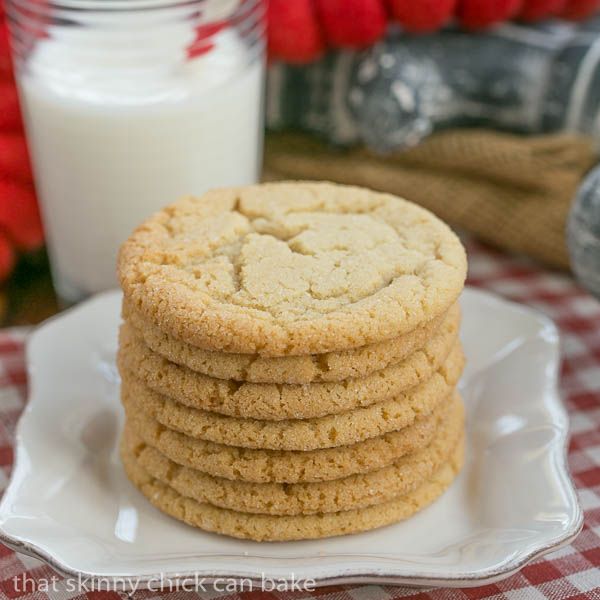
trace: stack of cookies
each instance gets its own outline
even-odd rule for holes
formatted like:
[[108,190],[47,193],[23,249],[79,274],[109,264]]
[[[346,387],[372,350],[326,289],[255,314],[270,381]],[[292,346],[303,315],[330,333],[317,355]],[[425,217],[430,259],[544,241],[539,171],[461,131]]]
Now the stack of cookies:
[[199,198],[186,198],[156,214],[138,228],[120,250],[119,272],[124,298],[118,362],[122,380],[121,395],[127,418],[120,451],[126,472],[135,486],[160,510],[204,530],[255,540],[287,540],[325,537],[367,530],[405,519],[435,500],[448,488],[462,466],[464,445],[464,413],[456,388],[465,362],[458,337],[460,311],[457,302],[467,272],[464,248],[449,228],[427,211],[394,196],[325,183],[279,183],[212,191]]

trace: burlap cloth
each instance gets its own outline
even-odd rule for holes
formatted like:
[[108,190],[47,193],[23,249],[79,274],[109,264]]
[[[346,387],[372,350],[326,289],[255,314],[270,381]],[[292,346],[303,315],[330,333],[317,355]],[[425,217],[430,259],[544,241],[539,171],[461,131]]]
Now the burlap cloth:
[[302,134],[271,134],[267,136],[265,159],[265,179],[303,179],[326,180],[363,186],[400,195],[424,206],[454,226],[468,230],[484,240],[501,248],[530,255],[554,267],[570,268],[565,236],[565,226],[569,208],[583,176],[598,161],[590,139],[584,137],[564,134],[527,137],[484,130],[453,130],[435,134],[416,147],[384,158],[363,149],[344,150],[336,149]]

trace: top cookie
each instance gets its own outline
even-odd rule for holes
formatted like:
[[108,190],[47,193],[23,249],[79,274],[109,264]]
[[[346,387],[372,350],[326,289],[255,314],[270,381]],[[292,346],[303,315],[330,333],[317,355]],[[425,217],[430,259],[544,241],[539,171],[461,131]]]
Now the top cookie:
[[199,198],[186,198],[158,212],[140,226],[122,246],[118,264],[119,278],[126,297],[138,311],[168,335],[207,350],[275,356],[310,354],[345,350],[398,337],[448,310],[460,294],[466,274],[466,257],[461,243],[448,227],[429,212],[400,198],[355,187],[301,182],[268,184],[211,191]]

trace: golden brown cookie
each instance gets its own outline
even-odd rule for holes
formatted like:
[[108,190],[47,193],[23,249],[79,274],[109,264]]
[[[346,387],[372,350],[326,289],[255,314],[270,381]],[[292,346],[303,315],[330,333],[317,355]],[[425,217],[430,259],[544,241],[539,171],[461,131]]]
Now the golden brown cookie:
[[445,363],[458,337],[458,321],[446,321],[435,336],[422,349],[415,352],[403,361],[360,379],[352,379],[340,382],[317,383],[301,385],[293,384],[263,384],[226,381],[195,372],[171,362],[149,349],[141,339],[135,336],[134,330],[126,323],[121,326],[118,362],[122,373],[133,372],[149,389],[191,407],[235,417],[268,420],[301,419],[322,417],[368,406],[392,398],[428,379]]
[[133,374],[127,370],[122,370],[121,398],[125,406],[148,412],[163,425],[192,437],[222,444],[248,448],[280,450],[310,450],[348,445],[409,426],[419,417],[431,414],[440,403],[447,400],[458,381],[464,365],[464,357],[461,346],[457,344],[445,364],[428,380],[400,394],[395,398],[380,403],[334,415],[310,419],[270,421],[251,419],[240,419],[188,407],[149,389]]
[[194,469],[176,464],[154,448],[145,444],[131,429],[126,429],[123,442],[126,450],[134,454],[139,465],[152,476],[181,494],[201,502],[237,511],[277,515],[314,514],[361,508],[388,501],[412,491],[429,478],[448,460],[451,453],[463,435],[464,411],[458,402],[450,412],[449,418],[438,430],[435,438],[427,447],[406,456],[390,466],[365,474],[358,474],[328,482],[287,484],[275,483],[253,483],[216,478]]
[[459,443],[453,452],[451,458],[431,478],[416,489],[405,495],[390,501],[365,508],[346,511],[308,515],[279,516],[232,511],[206,503],[200,503],[193,499],[182,495],[169,486],[152,477],[137,461],[135,455],[122,448],[122,458],[126,473],[131,481],[154,506],[177,519],[204,530],[239,538],[260,541],[283,541],[320,538],[366,531],[408,518],[435,500],[451,485],[462,466],[464,459],[464,444]]
[[312,451],[284,451],[244,449],[195,439],[163,426],[145,412],[134,409],[127,411],[127,426],[147,444],[157,449],[175,463],[193,468],[217,477],[261,483],[268,482],[288,483],[326,481],[342,478],[357,473],[367,473],[387,466],[410,453],[425,448],[434,438],[436,432],[456,405],[461,402],[456,392],[452,401],[443,403],[430,415],[417,419],[414,424],[399,431],[393,432],[352,445]]
[[453,305],[447,313],[429,321],[403,336],[351,350],[319,354],[278,357],[265,357],[255,354],[236,354],[204,350],[170,337],[155,326],[125,301],[123,305],[123,317],[134,332],[150,349],[172,362],[202,374],[219,379],[260,383],[271,383],[302,384],[339,381],[366,376],[407,359],[410,355],[424,347],[430,340],[438,335],[440,327],[459,327],[460,309],[458,304]]
[[185,198],[155,214],[133,232],[121,249],[118,264],[119,279],[127,300],[142,316],[170,336],[206,350],[278,356],[321,353],[351,349],[398,337],[445,313],[455,303],[463,287],[466,274],[466,256],[460,241],[446,225],[426,210],[397,197],[360,188],[323,183],[294,182],[214,190],[198,198]]

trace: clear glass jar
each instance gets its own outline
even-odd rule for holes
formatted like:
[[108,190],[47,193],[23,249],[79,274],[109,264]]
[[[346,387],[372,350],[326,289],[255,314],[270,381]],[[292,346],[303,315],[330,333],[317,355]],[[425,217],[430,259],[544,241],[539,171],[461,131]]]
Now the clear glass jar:
[[256,182],[262,162],[265,10],[264,0],[7,0],[16,70],[38,194],[41,203],[55,285],[61,298],[68,303],[116,285],[115,262],[119,245],[146,216],[184,194],[200,194],[212,187]]

